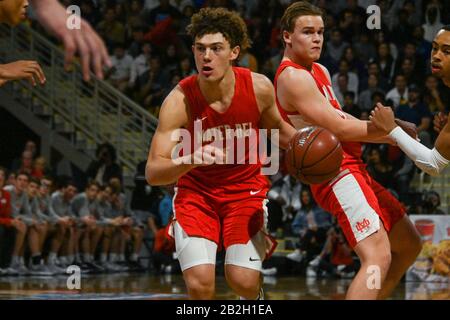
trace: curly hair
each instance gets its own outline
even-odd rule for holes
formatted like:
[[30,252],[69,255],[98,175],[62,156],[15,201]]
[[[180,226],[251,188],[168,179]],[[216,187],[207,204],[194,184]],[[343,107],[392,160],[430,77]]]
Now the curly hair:
[[251,44],[247,31],[247,27],[244,21],[237,12],[231,11],[224,8],[202,8],[199,12],[193,15],[191,19],[191,24],[186,28],[187,34],[191,36],[194,42],[197,37],[201,37],[207,34],[221,33],[229,42],[231,48],[238,46],[243,50],[248,49],[251,45]]

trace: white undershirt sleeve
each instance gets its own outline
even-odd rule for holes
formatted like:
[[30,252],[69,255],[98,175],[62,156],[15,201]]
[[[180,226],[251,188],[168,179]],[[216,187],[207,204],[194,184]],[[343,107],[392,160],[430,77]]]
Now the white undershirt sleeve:
[[441,155],[435,148],[431,150],[417,141],[411,137],[401,128],[398,126],[391,131],[389,135],[397,144],[404,153],[410,158],[411,158],[420,169],[431,175],[436,176],[448,165],[449,161],[443,157]]

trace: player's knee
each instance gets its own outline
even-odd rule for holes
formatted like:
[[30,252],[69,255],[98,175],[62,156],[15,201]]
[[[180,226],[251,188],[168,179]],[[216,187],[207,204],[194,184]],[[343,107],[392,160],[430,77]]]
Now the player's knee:
[[226,271],[225,273],[227,281],[232,288],[241,295],[249,296],[250,297],[257,296],[259,292],[260,280],[260,273],[254,270],[248,269],[227,265]]
[[211,299],[214,295],[215,288],[214,287],[214,279],[210,277],[186,277],[185,279],[191,298],[198,299]]

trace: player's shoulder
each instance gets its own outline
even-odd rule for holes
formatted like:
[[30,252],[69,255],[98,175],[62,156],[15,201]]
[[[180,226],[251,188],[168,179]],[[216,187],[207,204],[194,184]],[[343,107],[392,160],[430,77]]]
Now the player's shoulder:
[[274,89],[273,90],[273,85],[270,79],[266,76],[262,74],[253,72],[251,73],[254,90],[256,95],[261,94],[265,94],[272,93]]
[[171,90],[171,91],[164,100],[161,107],[159,119],[161,121],[176,121],[180,118],[185,118],[188,103],[186,95],[179,83],[175,88]]
[[311,74],[306,69],[296,68],[292,66],[287,66],[283,71],[278,77],[277,82],[277,88],[283,88],[283,91],[291,91],[296,92],[304,90],[308,90],[316,85]]

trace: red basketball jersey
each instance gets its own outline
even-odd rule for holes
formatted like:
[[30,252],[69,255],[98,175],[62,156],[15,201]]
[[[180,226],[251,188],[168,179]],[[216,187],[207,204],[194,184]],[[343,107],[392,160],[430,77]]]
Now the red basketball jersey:
[[[187,128],[193,141],[194,135],[201,136],[203,146],[217,140],[225,147],[234,149],[234,160],[229,164],[216,164],[198,167],[190,171],[178,180],[178,187],[196,188],[202,190],[207,186],[212,189],[216,187],[232,185],[245,182],[252,178],[253,186],[263,188],[267,183],[266,179],[256,179],[260,185],[254,185],[255,178],[261,177],[261,164],[259,158],[255,159],[253,155],[258,154],[258,148],[260,113],[255,96],[251,73],[249,69],[233,67],[233,71],[235,75],[235,91],[230,105],[226,111],[222,113],[218,112],[211,107],[201,92],[196,75],[185,78],[179,84],[187,99],[191,120]],[[193,129],[201,124],[201,131]],[[234,144],[234,148],[230,147]]]
[[[292,67],[305,70],[310,73],[316,83],[317,87],[319,90],[336,110],[342,118],[346,118],[346,115],[342,112],[339,104],[334,95],[331,84],[323,70],[317,63],[313,63],[311,71],[290,61],[283,61],[278,68],[275,78],[275,89],[277,92],[277,80],[280,74],[288,67]],[[360,168],[365,166],[361,159],[362,150],[361,147],[361,143],[357,142],[341,142],[342,147],[344,152],[343,156],[344,156],[341,167],[341,171],[346,169],[355,170],[359,170]],[[279,110],[283,118],[297,129],[301,129],[301,128],[309,125],[306,121],[305,122],[297,111],[293,112],[285,111],[276,97],[276,102]]]

